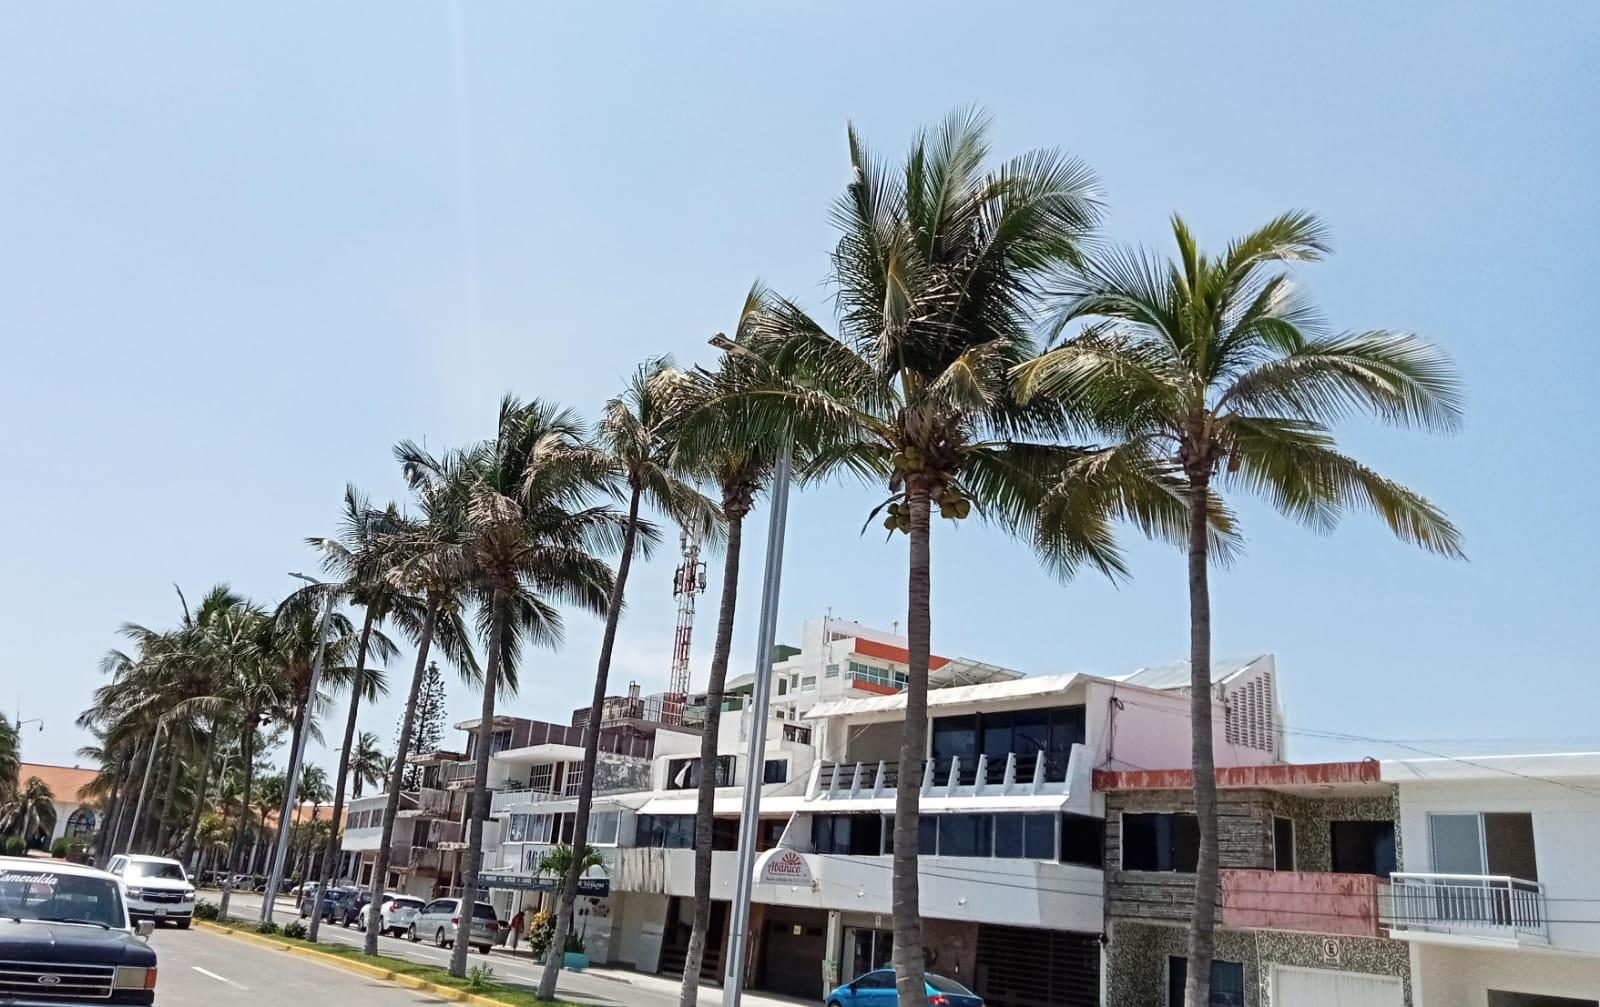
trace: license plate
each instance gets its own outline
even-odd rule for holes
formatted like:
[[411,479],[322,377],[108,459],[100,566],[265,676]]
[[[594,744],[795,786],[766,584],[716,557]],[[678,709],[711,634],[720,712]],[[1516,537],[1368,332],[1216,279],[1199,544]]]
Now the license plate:
[[167,916],[167,909],[155,909],[155,915],[158,917],[163,917]]

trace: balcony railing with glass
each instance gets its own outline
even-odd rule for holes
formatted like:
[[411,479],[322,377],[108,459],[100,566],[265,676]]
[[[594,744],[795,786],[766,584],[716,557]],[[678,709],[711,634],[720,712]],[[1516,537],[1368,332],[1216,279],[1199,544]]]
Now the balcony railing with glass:
[[545,790],[520,789],[499,791],[492,794],[491,807],[491,814],[498,814],[516,806],[532,804],[563,799],[561,795]]
[[[959,757],[923,761],[919,788],[926,795],[934,792],[1011,793],[1040,792],[1045,785],[1064,785],[1071,775],[1071,755],[1041,751],[1029,753],[1010,753],[991,761],[988,755],[979,755],[970,766]],[[819,762],[810,796],[825,794],[831,797],[882,796],[897,789],[899,767],[897,761],[882,760],[874,762]],[[1074,744],[1074,752],[1083,746]]]
[[1438,933],[1496,938],[1517,942],[1528,940],[1545,943],[1549,941],[1549,921],[1545,890],[1539,882],[1507,876],[1412,873],[1395,873],[1379,892],[1380,920],[1398,937],[1403,938],[1422,933]]

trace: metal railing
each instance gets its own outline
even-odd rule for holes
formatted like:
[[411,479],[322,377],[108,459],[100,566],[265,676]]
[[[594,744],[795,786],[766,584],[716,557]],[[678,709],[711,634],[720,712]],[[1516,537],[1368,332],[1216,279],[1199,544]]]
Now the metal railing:
[[1395,873],[1379,890],[1379,919],[1394,931],[1423,931],[1497,936],[1512,940],[1524,935],[1548,942],[1549,924],[1545,891],[1539,882],[1505,876],[1416,873]]
[[528,789],[497,791],[492,795],[491,806],[491,813],[500,813],[515,806],[557,800],[561,800],[562,796],[549,791]]
[[[1008,793],[1019,787],[1036,789],[1045,784],[1066,783],[1071,759],[1066,754],[1036,751],[1031,753],[1011,753],[991,761],[987,755],[978,755],[974,761],[955,757],[923,761],[919,782],[922,790],[969,788],[980,792],[988,788]],[[822,762],[817,778],[819,792],[838,794],[877,796],[897,788],[898,760],[885,760],[878,762]]]

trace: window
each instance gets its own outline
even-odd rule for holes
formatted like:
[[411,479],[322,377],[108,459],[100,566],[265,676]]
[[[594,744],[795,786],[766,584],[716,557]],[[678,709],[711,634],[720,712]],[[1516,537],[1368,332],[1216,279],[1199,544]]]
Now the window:
[[564,781],[563,792],[565,796],[575,796],[579,794],[582,786],[584,775],[582,763],[568,763]]
[[838,663],[826,664],[824,675],[825,678],[837,678],[839,675],[840,667]]
[[1192,873],[1196,867],[1199,843],[1197,819],[1193,813],[1125,813],[1121,814],[1122,846],[1122,869],[1133,871],[1154,871]]
[[[1532,820],[1530,813],[1495,813],[1491,814],[1429,814],[1429,828],[1433,865],[1434,872],[1476,875],[1502,875],[1529,881],[1538,881]],[[1389,849],[1392,868],[1392,838]]]
[[1511,992],[1495,990],[1488,990],[1488,1007],[1600,1007],[1600,1002],[1593,999],[1582,999]]
[[7,867],[0,883],[0,915],[19,920],[78,919],[109,928],[120,928],[127,925],[118,884],[104,877],[57,875],[44,867],[23,866]]
[[[883,818],[875,814],[861,814],[813,815],[812,824],[813,849],[816,853],[850,855],[879,855],[883,848]],[[888,842],[892,848],[892,836]]]
[[512,747],[512,731],[508,729],[494,731],[491,738],[491,755],[504,751]]
[[587,831],[588,837],[587,842],[591,845],[615,845],[617,841],[619,818],[619,812],[596,812],[591,815]]
[[936,781],[942,783],[947,778],[952,758],[959,758],[959,779],[964,786],[975,782],[979,755],[987,756],[987,780],[997,783],[1003,776],[1008,756],[1014,754],[1016,781],[1031,782],[1037,769],[1039,755],[1043,752],[1045,779],[1052,782],[1064,782],[1072,745],[1085,741],[1085,712],[1082,706],[1063,707],[975,714],[934,719],[931,754],[936,766]]
[[788,690],[788,678],[781,676],[777,680],[777,694],[780,696],[786,695]]
[[791,690],[798,690],[801,682],[801,678],[798,672],[790,675],[789,681]]
[[1044,860],[1055,860],[1056,853],[1055,817],[1049,814],[995,814],[993,828],[994,840],[993,855],[998,858],[1010,858]]
[[1274,870],[1291,871],[1295,870],[1294,829],[1292,820],[1277,816],[1273,820]]
[[71,813],[67,820],[64,833],[66,837],[74,839],[87,837],[93,833],[95,826],[95,814],[91,809],[84,807],[79,807]]
[[[1214,960],[1212,964],[1209,1007],[1245,1007],[1243,963]],[[1168,960],[1168,1004],[1177,1007],[1184,1003],[1184,991],[1187,978],[1187,961],[1185,957],[1171,956]]]
[[530,772],[529,789],[539,792],[548,793],[553,791],[554,769],[554,764],[540,764],[532,767]]
[[907,681],[907,674],[890,668],[853,661],[847,662],[850,679],[864,682],[875,685],[898,689],[904,687]]
[[[671,760],[668,764],[668,774],[666,789],[693,789],[699,787],[700,758],[696,757]],[[735,772],[735,755],[717,756],[714,772],[714,785],[720,787],[736,785]]]
[[860,977],[854,984],[854,990],[889,990],[894,988],[894,972],[890,970],[880,970],[872,972]]
[[980,814],[943,814],[935,816],[938,824],[938,850],[940,856],[973,857],[991,857],[993,853],[993,816]]
[[763,784],[779,784],[787,782],[788,776],[788,759],[769,759],[764,761],[763,772]]
[[1396,868],[1395,834],[1393,821],[1336,821],[1330,823],[1331,843],[1331,867],[1334,872],[1364,874],[1388,877]]
[[1096,817],[1066,814],[1061,815],[1060,862],[1098,868],[1103,867],[1104,845],[1104,820]]
[[815,691],[817,680],[816,676],[805,676],[800,679],[799,687],[803,691]]

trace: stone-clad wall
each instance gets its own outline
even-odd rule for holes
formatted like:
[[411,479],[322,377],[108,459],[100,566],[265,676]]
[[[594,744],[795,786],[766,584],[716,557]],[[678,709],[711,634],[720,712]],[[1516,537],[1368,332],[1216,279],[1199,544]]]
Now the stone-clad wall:
[[[1169,957],[1186,955],[1186,930],[1180,926],[1153,925],[1116,921],[1107,955],[1107,1007],[1166,1007],[1165,993]],[[1216,959],[1242,963],[1247,1007],[1272,1007],[1270,981],[1273,965],[1324,969],[1321,936],[1280,931],[1218,931],[1216,935]],[[1344,937],[1340,939],[1341,963],[1337,970],[1400,977],[1404,988],[1405,1004],[1411,1005],[1409,959],[1405,943],[1384,939]],[[1297,1007],[1292,1004],[1281,1004],[1276,1007]]]

